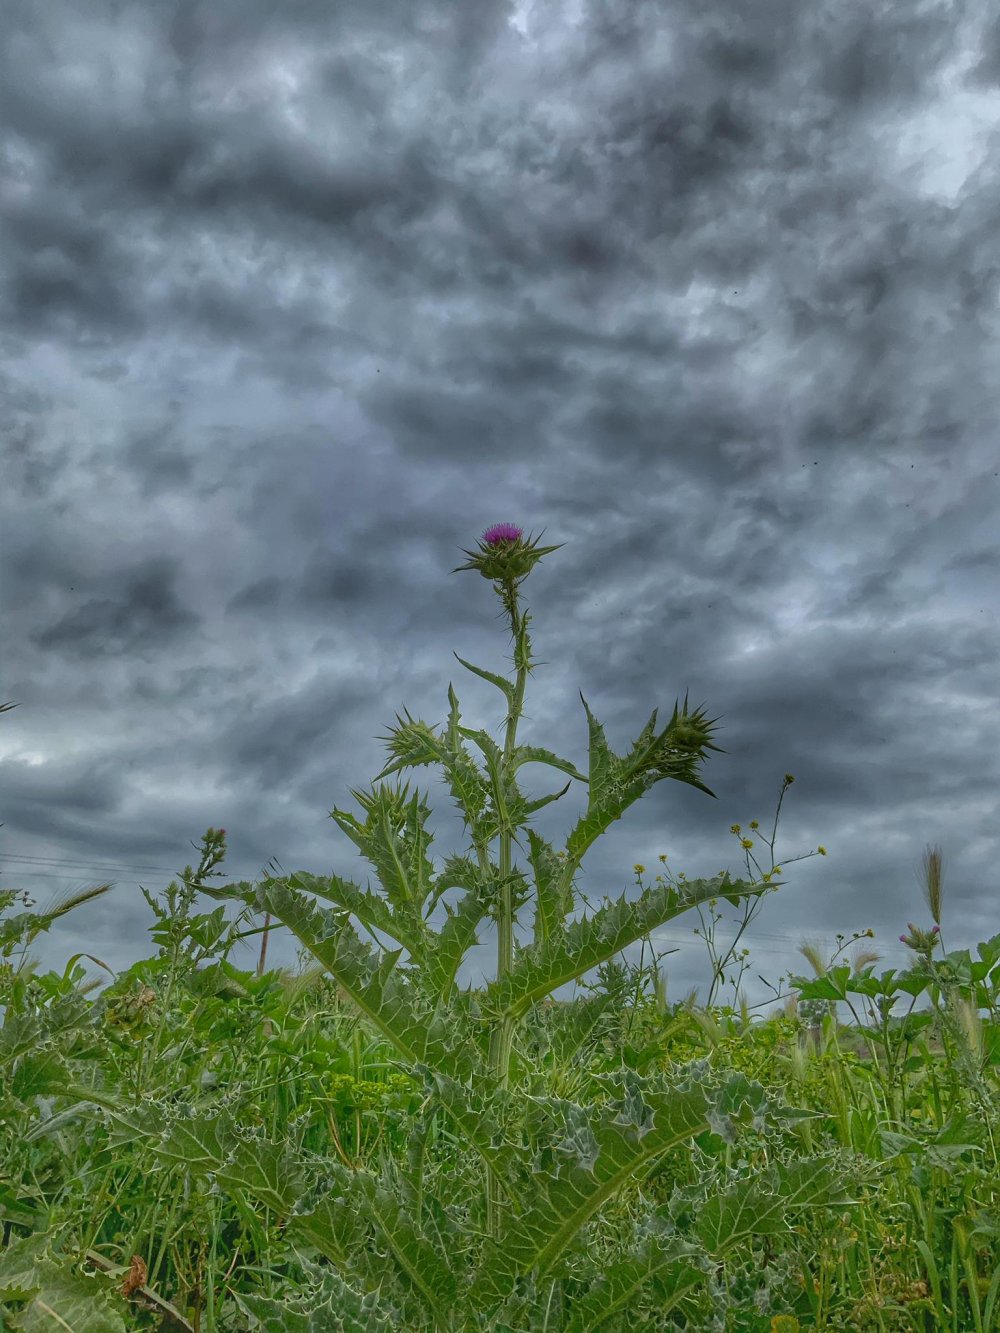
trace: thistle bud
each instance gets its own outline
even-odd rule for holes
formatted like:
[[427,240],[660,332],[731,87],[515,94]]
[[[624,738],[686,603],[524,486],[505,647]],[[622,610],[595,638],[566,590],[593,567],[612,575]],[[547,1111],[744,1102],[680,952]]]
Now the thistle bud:
[[478,569],[483,577],[496,582],[512,584],[526,577],[542,555],[560,549],[562,544],[539,548],[533,541],[524,542],[522,529],[511,523],[497,523],[483,533],[478,552],[464,551],[470,558],[469,563],[455,568],[452,573],[467,569]]
[[916,926],[911,922],[907,922],[910,934],[899,936],[900,941],[915,952],[922,954],[929,958],[938,941],[939,927],[935,925],[929,932]]

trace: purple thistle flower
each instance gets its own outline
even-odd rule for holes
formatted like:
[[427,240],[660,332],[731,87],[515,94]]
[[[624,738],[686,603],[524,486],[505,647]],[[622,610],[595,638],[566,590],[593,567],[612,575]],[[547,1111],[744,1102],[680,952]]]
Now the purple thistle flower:
[[523,534],[523,530],[512,523],[502,522],[489,527],[483,534],[482,539],[487,545],[494,546],[501,542],[519,540]]

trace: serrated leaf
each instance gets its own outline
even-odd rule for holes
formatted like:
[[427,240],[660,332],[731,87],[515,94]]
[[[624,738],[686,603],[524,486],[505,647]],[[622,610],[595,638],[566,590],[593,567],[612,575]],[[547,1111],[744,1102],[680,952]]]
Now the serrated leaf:
[[[553,1145],[536,1166],[531,1193],[524,1211],[508,1213],[497,1239],[486,1242],[472,1289],[474,1302],[483,1308],[504,1295],[519,1275],[530,1273],[542,1279],[575,1243],[583,1226],[639,1171],[670,1148],[691,1138],[705,1126],[712,1099],[693,1071],[687,1081],[670,1088],[662,1077],[644,1079],[628,1070],[614,1076],[601,1076],[598,1081],[623,1086],[624,1096],[609,1106],[589,1109],[553,1098],[528,1098],[528,1141]],[[508,1171],[517,1163],[505,1158]]]
[[399,1326],[399,1313],[375,1292],[364,1293],[348,1282],[335,1270],[307,1264],[319,1277],[306,1291],[279,1301],[257,1295],[232,1293],[239,1307],[251,1320],[251,1329],[258,1333],[394,1333]]
[[0,1067],[2,1067],[25,1053],[35,1048],[41,1037],[42,1028],[38,1017],[33,1014],[21,1014],[7,1010],[5,1014],[4,1022],[0,1030]]
[[507,699],[509,712],[513,712],[515,697],[515,686],[506,678],[476,666],[464,660],[457,653],[453,653],[459,663],[471,672],[493,684],[500,689]]
[[475,1079],[467,1087],[446,1076],[423,1065],[418,1070],[434,1093],[436,1102],[445,1110],[467,1143],[477,1154],[498,1182],[512,1207],[520,1206],[515,1184],[525,1178],[529,1168],[530,1155],[523,1146],[512,1141],[506,1131],[505,1116],[511,1108],[511,1094],[497,1089],[493,1083]]
[[436,1251],[421,1231],[405,1204],[366,1173],[358,1173],[358,1187],[365,1198],[364,1216],[371,1221],[381,1239],[389,1248],[397,1266],[414,1292],[418,1294],[439,1323],[446,1319],[446,1311],[455,1299],[458,1283],[457,1275],[449,1268],[445,1255]]
[[264,908],[285,925],[324,966],[361,1011],[392,1044],[400,1055],[411,1064],[421,1062],[463,1078],[480,1064],[479,1053],[455,1026],[460,1010],[430,1004],[416,982],[396,967],[400,951],[376,955],[358,936],[346,915],[319,908],[288,887],[281,879],[267,879],[258,892]]
[[856,1202],[846,1193],[844,1176],[834,1168],[829,1158],[811,1158],[789,1164],[775,1163],[754,1175],[738,1181],[710,1199],[699,1210],[696,1226],[697,1235],[709,1253],[720,1256],[753,1237],[785,1231],[791,1218],[802,1210],[830,1206],[845,1206]]
[[525,799],[508,771],[503,752],[485,730],[459,727],[460,734],[475,742],[484,753],[490,780],[490,785],[497,822],[497,831],[509,832],[516,843],[520,845],[515,830],[524,823]]
[[680,888],[666,883],[643,891],[639,898],[630,902],[622,898],[550,936],[542,944],[524,949],[504,977],[488,984],[486,1006],[495,1013],[518,1019],[534,1004],[567,983],[581,977],[686,910],[719,894],[721,885],[748,897],[768,890],[766,884],[755,885],[729,880],[728,872],[714,879],[689,881]]
[[568,782],[566,786],[556,793],[528,802],[524,806],[524,815],[529,815],[549,804],[559,799],[569,790],[570,785]]
[[548,843],[530,828],[527,832],[529,844],[529,857],[533,872],[536,892],[535,899],[534,944],[536,948],[556,937],[561,932],[566,917],[573,908],[573,900],[569,880],[573,868],[567,869]]
[[357,885],[338,876],[319,877],[307,872],[295,872],[285,877],[290,886],[313,894],[356,916],[366,928],[389,935],[407,950],[411,958],[422,960],[429,945],[429,934],[417,912],[408,909],[402,912],[395,910],[385,898],[370,891],[363,891]]
[[546,1033],[555,1067],[568,1067],[591,1036],[615,998],[611,993],[603,992],[591,997],[576,1000],[570,1005],[553,1007],[548,1013],[545,1021]]
[[72,1329],[74,1333],[126,1333],[125,1323],[112,1305],[108,1290],[95,1289],[95,1280],[72,1273],[61,1256],[54,1259],[49,1250],[50,1238],[42,1235],[12,1239],[0,1253],[0,1301],[27,1301],[25,1307],[16,1316],[16,1327],[29,1333],[50,1333],[57,1329]]
[[530,762],[542,763],[562,771],[584,783],[588,783],[588,777],[578,771],[576,767],[569,761],[561,758],[543,747],[519,745],[514,748],[510,757],[510,763],[512,771],[516,771],[521,765]]
[[474,761],[461,742],[459,722],[459,704],[453,688],[449,685],[450,714],[448,724],[440,734],[435,734],[425,723],[413,721],[409,714],[407,723],[401,723],[395,734],[390,736],[390,749],[398,756],[396,761],[385,767],[375,780],[379,780],[404,767],[437,762],[444,768],[455,801],[462,814],[465,827],[470,830],[477,845],[485,846],[491,837],[479,821],[488,799],[488,787]]
[[60,1092],[69,1077],[69,1070],[66,1060],[54,1050],[42,1050],[22,1056],[10,1080],[10,1092],[21,1101],[29,1101],[36,1096]]
[[486,846],[492,839],[492,834],[481,819],[489,801],[489,787],[475,761],[461,741],[459,702],[452,688],[449,684],[450,714],[444,737],[446,748],[443,761],[452,793],[463,816],[464,827],[470,831],[476,846]]
[[626,756],[617,756],[608,745],[603,727],[593,715],[581,692],[581,698],[588,718],[589,740],[589,799],[587,812],[577,823],[566,843],[566,851],[577,863],[593,842],[632,804],[660,780],[670,778],[692,786],[714,797],[714,793],[698,779],[697,774],[705,748],[723,752],[708,741],[712,723],[704,718],[700,710],[689,716],[685,696],[684,713],[680,717],[676,703],[671,721],[658,736],[654,731],[657,709]]
[[[424,966],[427,983],[430,990],[444,1000],[451,995],[459,967],[468,950],[478,943],[477,929],[487,913],[489,905],[488,891],[484,888],[482,872],[470,862],[465,860],[462,881],[466,886],[466,891],[451,912],[426,953]],[[453,887],[457,881],[457,875],[453,865],[449,887]]]
[[584,1294],[574,1301],[566,1333],[594,1333],[609,1319],[630,1307],[641,1292],[654,1301],[658,1314],[665,1315],[679,1306],[707,1281],[707,1275],[697,1265],[698,1250],[684,1242],[653,1236],[642,1243],[637,1252],[610,1263],[601,1278]]
[[375,869],[394,912],[416,941],[422,940],[424,927],[421,915],[424,903],[431,889],[433,865],[425,853],[434,836],[424,827],[431,810],[416,791],[410,799],[408,785],[401,788],[382,785],[368,793],[352,788],[352,792],[367,815],[364,824],[348,813],[335,808],[330,815],[356,844]]

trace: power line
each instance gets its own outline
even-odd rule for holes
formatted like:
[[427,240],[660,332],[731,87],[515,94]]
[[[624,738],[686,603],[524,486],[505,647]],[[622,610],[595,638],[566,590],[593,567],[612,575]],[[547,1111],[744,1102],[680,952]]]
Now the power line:
[[[66,858],[51,858],[8,853],[7,860],[26,862],[30,864],[48,864],[87,869],[149,870],[180,877],[181,872],[173,868],[131,863],[81,862]],[[749,945],[755,945],[755,951],[780,956],[786,954],[788,949],[773,949],[757,944],[757,941],[767,940],[798,948],[805,940],[818,935],[824,938],[831,934],[828,927],[808,926],[796,934],[749,931],[741,938]],[[19,877],[41,877],[69,881],[81,877],[60,874],[52,871],[11,868]],[[682,935],[657,932],[655,938],[668,943],[690,942],[694,937],[693,930]],[[871,947],[900,956],[908,956],[910,951],[895,944],[879,945],[873,939]],[[252,880],[255,876],[230,872],[228,877],[233,880]],[[137,880],[127,879],[124,883],[133,883],[142,887]],[[866,947],[863,939],[850,942]],[[719,940],[720,945],[736,942]]]
[[[787,957],[790,950],[797,950],[804,940],[818,935],[827,939],[831,932],[824,927],[807,927],[798,935],[745,932],[740,938],[740,942],[750,949],[751,957],[757,954],[765,954],[777,957]],[[704,943],[705,935],[695,936],[693,930],[682,935],[656,931],[652,937],[654,942],[670,944],[694,943],[697,938]],[[909,957],[910,951],[894,943],[883,945],[872,939],[869,946],[878,951],[881,956],[887,953],[897,957]],[[40,871],[30,872],[20,871],[22,877],[41,877],[69,881],[80,877],[53,874]],[[716,948],[729,948],[736,940],[716,938],[714,944]],[[775,948],[760,944],[761,939],[785,944],[786,948]],[[867,948],[864,938],[850,942]],[[139,884],[138,880],[126,880],[121,882]],[[233,875],[234,879],[249,878]],[[152,886],[162,888],[167,886]]]
[[81,862],[65,858],[55,858],[28,856],[7,853],[7,860],[14,861],[21,861],[37,864],[48,864],[70,866],[85,868],[98,868],[144,870],[149,870],[173,874],[178,873],[175,868],[127,863]]

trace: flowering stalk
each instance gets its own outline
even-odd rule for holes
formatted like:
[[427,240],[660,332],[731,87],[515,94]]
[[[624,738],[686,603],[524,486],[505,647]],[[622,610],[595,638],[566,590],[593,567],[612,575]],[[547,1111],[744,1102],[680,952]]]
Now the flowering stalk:
[[[531,667],[531,647],[527,629],[530,617],[526,611],[519,616],[517,589],[539,558],[560,546],[540,548],[531,543],[522,543],[523,529],[509,523],[498,523],[484,532],[478,553],[466,552],[471,562],[452,571],[477,568],[483,576],[492,580],[510,621],[517,675],[507,715],[504,751],[505,764],[509,765],[514,752],[517,727],[522,713],[526,679]],[[499,863],[501,887],[497,916],[497,980],[501,980],[512,969],[515,914],[511,878],[513,829],[506,819],[501,826]],[[504,1014],[491,1034],[488,1067],[497,1087],[505,1090],[509,1084],[511,1051],[515,1024],[512,1015]],[[499,1182],[491,1175],[488,1196],[488,1231],[496,1235],[501,1199]]]
[[[742,1076],[716,1089],[707,1067],[694,1066],[683,1080],[661,1073],[647,1077],[627,1068],[595,1076],[612,1094],[591,1105],[511,1088],[513,1037],[521,1025],[538,1025],[542,1006],[563,986],[605,968],[605,992],[588,1011],[580,1001],[548,1011],[545,1023],[577,1052],[594,1022],[617,997],[607,979],[613,959],[696,905],[721,897],[734,906],[781,883],[733,881],[727,875],[646,889],[632,902],[623,896],[572,922],[576,873],[592,844],[656,783],[669,778],[715,796],[699,777],[714,722],[676,703],[668,724],[656,731],[656,709],[626,754],[615,754],[582,695],[589,731],[589,773],[549,750],[515,740],[531,658],[527,613],[518,606],[518,586],[543,555],[560,547],[540,547],[512,523],[489,527],[466,565],[494,583],[508,617],[514,642],[514,681],[457,658],[463,666],[502,691],[508,704],[502,750],[486,730],[461,726],[458,698],[449,684],[450,716],[438,731],[406,714],[387,738],[391,759],[367,792],[353,790],[365,817],[335,808],[330,815],[378,871],[380,894],[345,879],[302,872],[200,890],[214,898],[236,898],[285,925],[328,971],[365,1021],[393,1046],[402,1068],[425,1085],[426,1104],[444,1112],[488,1182],[467,1222],[459,1226],[439,1193],[430,1212],[422,1164],[430,1119],[416,1124],[396,1187],[388,1193],[373,1174],[330,1164],[326,1179],[304,1192],[291,1184],[282,1194],[282,1210],[322,1253],[364,1285],[366,1303],[383,1278],[425,1309],[436,1331],[523,1326],[519,1286],[560,1282],[565,1265],[591,1264],[583,1234],[591,1221],[630,1183],[644,1177],[664,1152],[710,1127],[732,1143],[740,1125],[786,1114]],[[723,1254],[737,1233],[707,1213],[685,1239],[663,1218],[628,1253],[611,1289],[599,1278],[572,1323],[574,1333],[596,1328],[616,1313],[627,1294],[659,1274],[661,1313],[711,1270],[704,1253]],[[432,764],[442,766],[471,838],[474,855],[451,855],[437,871],[428,856],[427,806],[418,792],[383,782],[391,773]],[[543,764],[587,785],[588,803],[558,852],[530,826],[530,815],[570,789],[529,801],[519,788],[516,771],[525,763]],[[497,921],[497,975],[481,989],[458,990],[457,975],[486,917]],[[810,1163],[805,1171],[777,1182],[784,1207],[816,1206],[834,1186],[825,1166]],[[750,1178],[732,1185],[731,1215],[745,1218],[762,1206]],[[513,923],[529,895],[534,901],[534,940],[515,951]],[[465,891],[439,930],[428,925],[432,909],[454,887]],[[519,829],[525,829],[532,881],[511,860]],[[379,1237],[375,1250],[361,1232],[349,1239],[354,1223]],[[485,758],[485,772],[464,742],[473,741]],[[356,932],[355,918],[376,942],[374,949]],[[549,1333],[571,1326],[560,1314]],[[347,1260],[361,1246],[360,1268]],[[499,862],[489,854],[499,838]]]

